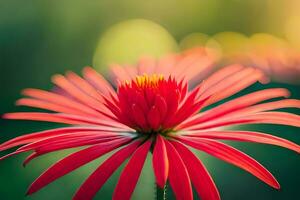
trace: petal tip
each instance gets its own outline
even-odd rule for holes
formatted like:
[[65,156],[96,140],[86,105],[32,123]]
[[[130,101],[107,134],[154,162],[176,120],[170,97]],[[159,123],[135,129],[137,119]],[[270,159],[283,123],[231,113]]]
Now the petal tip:
[[281,188],[280,184],[279,183],[275,183],[277,184],[273,186],[276,190],[280,190]]
[[279,190],[281,189],[281,187],[278,181],[276,181],[272,186],[274,189]]
[[3,119],[9,119],[9,115],[10,117],[9,113],[4,113],[6,114],[2,114],[1,117]]
[[26,88],[22,90],[21,91],[22,96],[23,95],[28,95],[26,94],[30,93],[31,89],[30,88]]
[[86,66],[82,69],[82,73],[85,74],[91,72],[93,70],[91,66]]
[[63,75],[59,74],[56,74],[51,77],[51,81],[55,83],[63,78]]
[[26,191],[25,196],[29,196],[34,193],[31,189],[32,188],[30,188]]

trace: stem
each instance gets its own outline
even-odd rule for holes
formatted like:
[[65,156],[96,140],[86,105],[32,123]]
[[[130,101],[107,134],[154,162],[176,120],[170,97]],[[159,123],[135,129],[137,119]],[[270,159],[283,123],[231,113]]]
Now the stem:
[[164,188],[160,188],[157,184],[156,186],[156,200],[166,200],[167,185],[164,186]]

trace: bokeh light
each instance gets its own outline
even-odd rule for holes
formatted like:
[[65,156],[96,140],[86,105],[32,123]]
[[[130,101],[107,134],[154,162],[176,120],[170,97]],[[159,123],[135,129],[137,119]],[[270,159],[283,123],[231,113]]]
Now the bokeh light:
[[108,66],[115,63],[122,64],[133,64],[137,62],[141,56],[146,56],[150,55],[157,58],[163,55],[176,52],[178,51],[178,46],[175,40],[168,31],[161,26],[149,20],[135,19],[122,22],[111,27],[101,36],[96,49],[93,59],[93,66],[100,71],[104,69]]

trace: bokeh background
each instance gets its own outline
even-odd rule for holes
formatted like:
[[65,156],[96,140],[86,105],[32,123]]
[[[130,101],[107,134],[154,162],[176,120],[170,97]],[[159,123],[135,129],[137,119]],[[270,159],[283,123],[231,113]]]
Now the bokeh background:
[[[79,72],[83,66],[90,65],[105,73],[106,65],[112,62],[131,64],[141,55],[148,54],[158,57],[167,53],[174,52],[200,44],[217,46],[221,57],[241,49],[245,37],[250,38],[257,33],[266,33],[256,43],[280,47],[280,50],[287,48],[297,52],[300,48],[300,2],[296,0],[156,0],[149,1],[129,0],[93,0],[89,1],[79,0],[46,0],[42,1],[34,0],[23,1],[15,0],[0,0],[0,113],[25,110],[14,106],[14,102],[20,97],[20,92],[23,88],[32,87],[51,89],[51,75],[69,70]],[[230,143],[255,158],[267,167],[278,179],[282,187],[281,191],[275,191],[244,171],[206,155],[202,153],[198,153],[212,175],[220,191],[222,198],[226,200],[245,199],[299,199],[300,175],[300,164],[299,155],[284,149],[264,145],[244,143]],[[0,199],[9,200],[18,199],[36,200],[71,199],[72,195],[85,179],[107,156],[103,157],[56,181],[32,196],[25,197],[26,189],[37,176],[52,163],[73,151],[69,150],[44,156],[29,164],[26,168],[22,168],[22,160],[27,155],[19,155],[0,162]],[[61,126],[49,123],[10,121],[0,119],[0,142],[22,134]],[[134,194],[133,199],[155,199],[154,179],[151,167],[151,156],[149,155],[140,180]],[[257,84],[249,88],[245,92],[272,87],[286,87],[292,91],[292,97],[300,100],[299,74],[293,73],[292,81],[285,77],[282,82],[277,76],[269,85]],[[300,144],[300,132],[297,128],[267,125],[255,125],[251,129],[273,133]],[[118,171],[99,192],[96,199],[110,199],[120,171]],[[168,189],[168,199],[173,199],[172,192]],[[224,35],[215,36],[225,31]],[[289,111],[300,114],[297,110]],[[2,156],[8,152],[0,152]],[[134,19],[141,20],[128,21]]]

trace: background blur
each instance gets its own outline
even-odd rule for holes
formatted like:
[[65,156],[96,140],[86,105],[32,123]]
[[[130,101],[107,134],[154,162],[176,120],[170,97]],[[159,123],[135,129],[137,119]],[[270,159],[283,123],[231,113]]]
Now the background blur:
[[[105,67],[109,62],[133,63],[140,54],[150,54],[157,56],[170,52],[176,52],[183,48],[194,45],[194,38],[189,36],[193,33],[197,33],[196,44],[200,43],[210,37],[225,41],[213,35],[221,32],[228,31],[241,33],[249,37],[255,33],[267,33],[265,40],[276,37],[289,44],[289,48],[300,49],[300,1],[296,0],[156,0],[149,1],[129,0],[93,0],[89,1],[77,0],[62,0],[58,1],[48,0],[41,1],[35,0],[22,1],[16,0],[0,0],[0,113],[25,110],[14,106],[14,101],[20,97],[19,93],[23,88],[32,87],[47,89],[51,88],[50,76],[56,73],[62,73],[69,69],[79,73],[83,66],[94,65],[99,71],[105,71]],[[213,177],[220,191],[222,198],[226,200],[239,199],[295,199],[299,196],[300,166],[299,154],[283,149],[265,145],[241,143],[231,143],[255,158],[268,168],[278,179],[282,187],[281,191],[275,191],[244,171],[201,153],[198,154],[207,166]],[[20,155],[0,162],[0,199],[10,200],[17,199],[37,200],[70,199],[77,188],[105,157],[97,160],[53,183],[39,192],[29,197],[25,197],[26,189],[33,180],[45,169],[51,164],[63,156],[68,154],[72,150],[52,154],[42,157],[29,164],[26,168],[22,168],[22,159],[27,155]],[[22,134],[60,126],[48,123],[11,121],[0,119],[0,142]],[[149,156],[134,194],[133,199],[154,199],[154,180]],[[252,126],[252,129],[268,132],[291,140],[300,144],[299,129],[280,126]],[[270,87],[286,87],[292,91],[292,97],[300,100],[300,86],[293,82],[287,83],[274,82],[264,86],[257,84],[246,91]],[[117,171],[97,195],[97,199],[110,199],[120,171]],[[227,42],[230,52],[231,44],[236,44],[237,39],[232,33]],[[135,18],[150,20],[154,22],[139,20],[134,24],[124,21]],[[170,200],[173,196],[169,190],[168,195]],[[227,50],[220,41],[221,48]],[[111,28],[113,24],[123,22]],[[300,79],[298,75],[295,79]]]

